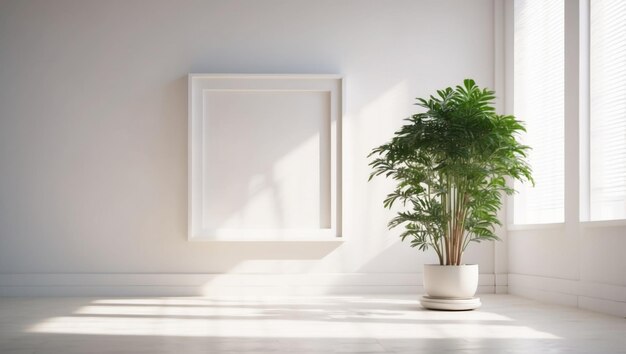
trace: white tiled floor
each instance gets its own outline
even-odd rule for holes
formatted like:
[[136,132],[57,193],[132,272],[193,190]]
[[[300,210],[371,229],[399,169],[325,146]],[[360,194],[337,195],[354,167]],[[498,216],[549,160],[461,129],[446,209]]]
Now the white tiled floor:
[[626,319],[563,307],[554,306],[506,295],[482,295],[483,309],[467,312],[449,312],[427,311],[420,308],[417,296],[371,296],[194,298],[0,298],[0,353],[223,353],[539,353],[626,353]]

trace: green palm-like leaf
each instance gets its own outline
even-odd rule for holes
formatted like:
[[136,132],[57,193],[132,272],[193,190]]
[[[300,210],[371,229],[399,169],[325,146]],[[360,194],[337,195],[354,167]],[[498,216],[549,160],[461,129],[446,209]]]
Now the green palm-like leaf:
[[426,110],[406,119],[407,123],[397,131],[391,141],[372,150],[370,154],[372,171],[370,177],[383,176],[395,180],[396,188],[383,201],[384,208],[390,208],[398,202],[405,209],[389,222],[390,229],[402,225],[406,229],[400,236],[403,241],[409,239],[411,246],[423,250],[433,247],[438,256],[441,264],[460,264],[463,252],[469,243],[497,239],[493,228],[500,223],[496,215],[502,204],[502,195],[515,193],[506,182],[507,178],[532,182],[531,169],[525,159],[530,148],[517,140],[525,130],[522,123],[511,115],[498,115],[493,105],[494,91],[478,87],[472,79],[466,79],[462,85],[441,90],[427,99],[417,98],[416,105]]

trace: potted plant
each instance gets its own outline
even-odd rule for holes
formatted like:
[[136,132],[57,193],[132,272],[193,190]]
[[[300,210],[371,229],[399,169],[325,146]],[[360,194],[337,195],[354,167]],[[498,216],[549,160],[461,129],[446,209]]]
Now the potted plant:
[[521,122],[510,115],[499,115],[494,111],[494,91],[479,88],[472,79],[466,79],[462,86],[437,91],[437,95],[426,99],[418,98],[416,105],[423,107],[425,112],[416,114],[407,119],[408,123],[400,128],[389,142],[374,149],[370,154],[372,171],[370,178],[381,175],[393,179],[397,185],[382,203],[387,209],[399,203],[402,208],[388,224],[390,229],[402,225],[404,229],[400,236],[402,240],[409,240],[411,246],[423,251],[433,248],[439,260],[439,265],[424,265],[424,287],[430,299],[465,299],[474,297],[478,283],[478,265],[465,265],[462,261],[464,252],[471,242],[498,240],[493,228],[501,223],[496,215],[502,205],[502,195],[515,192],[506,179],[532,182],[531,169],[525,160],[529,147],[518,142],[518,135],[525,131]]

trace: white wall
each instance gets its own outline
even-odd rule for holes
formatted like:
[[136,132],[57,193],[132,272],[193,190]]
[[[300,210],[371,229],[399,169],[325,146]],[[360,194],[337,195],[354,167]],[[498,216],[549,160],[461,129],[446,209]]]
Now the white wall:
[[[412,99],[471,77],[484,86],[494,87],[493,0],[369,1],[300,0],[230,1],[68,1],[0,1],[0,267],[0,294],[196,293],[202,289],[221,289],[231,286],[288,286],[299,291],[419,291],[421,263],[435,261],[433,254],[424,255],[397,241],[397,231],[389,232],[384,225],[393,214],[382,209],[381,201],[392,185],[383,179],[368,183],[367,153],[375,146],[386,141],[414,109]],[[187,241],[187,73],[318,73],[343,75],[345,84],[343,128],[343,243],[195,243]],[[465,261],[480,264],[482,291],[494,291],[494,245],[474,245]]]
[[549,302],[599,311],[615,315],[626,316],[626,261],[623,254],[626,247],[626,226],[604,226],[579,225],[579,232],[566,232],[563,227],[509,231],[509,293],[525,296]]

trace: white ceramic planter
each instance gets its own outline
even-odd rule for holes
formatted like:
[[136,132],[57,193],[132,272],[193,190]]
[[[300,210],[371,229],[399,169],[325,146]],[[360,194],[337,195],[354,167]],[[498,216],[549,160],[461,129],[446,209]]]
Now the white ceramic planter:
[[477,264],[456,266],[425,264],[423,276],[424,288],[429,297],[434,298],[457,299],[466,299],[471,298],[475,295],[478,285],[479,268]]

